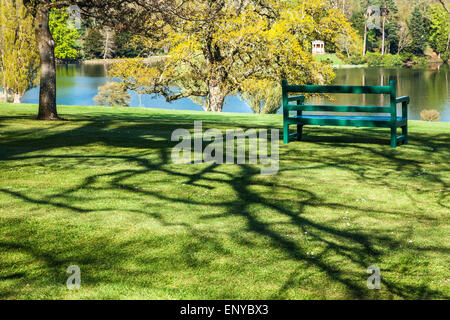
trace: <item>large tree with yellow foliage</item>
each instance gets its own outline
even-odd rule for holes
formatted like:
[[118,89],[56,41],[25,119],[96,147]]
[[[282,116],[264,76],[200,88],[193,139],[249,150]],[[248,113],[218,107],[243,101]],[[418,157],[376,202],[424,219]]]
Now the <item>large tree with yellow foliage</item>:
[[[187,97],[194,97],[202,99],[206,111],[222,112],[226,95],[242,93],[251,94],[277,84],[284,78],[293,83],[304,84],[328,84],[334,77],[331,67],[315,60],[311,53],[311,41],[318,38],[332,44],[343,34],[357,39],[357,35],[341,11],[328,7],[325,0],[218,0],[194,0],[185,2],[180,18],[170,21],[167,37],[170,47],[169,57],[162,63],[155,65],[146,64],[144,60],[132,59],[124,61],[113,66],[111,76],[121,78],[127,88],[142,93],[157,93],[162,95],[169,101]],[[264,94],[260,95],[264,101]]]

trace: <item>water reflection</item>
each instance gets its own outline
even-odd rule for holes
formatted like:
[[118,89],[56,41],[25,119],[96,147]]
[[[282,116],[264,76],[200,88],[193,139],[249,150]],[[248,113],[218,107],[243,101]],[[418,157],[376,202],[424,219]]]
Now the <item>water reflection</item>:
[[[411,96],[410,119],[420,119],[420,112],[424,109],[435,109],[439,111],[442,121],[450,121],[450,97],[449,78],[450,68],[446,65],[437,65],[422,69],[412,69],[398,68],[394,69],[376,68],[362,68],[340,69],[336,70],[336,77],[335,84],[344,85],[388,85],[390,79],[396,79],[398,83],[398,96],[407,95]],[[90,64],[88,65],[60,65],[57,69],[57,103],[63,105],[95,105],[93,98],[97,94],[99,86],[104,85],[107,81],[107,66],[100,64]],[[136,93],[132,93],[131,107],[137,106],[184,110],[193,110],[202,111],[201,107],[188,99],[183,99],[168,104],[164,98],[158,95],[144,95],[139,97]],[[321,98],[310,99],[309,104],[325,103],[335,105],[389,105],[389,98],[385,96],[362,95],[332,95],[331,99]],[[238,96],[229,96],[224,107],[224,112],[243,112],[252,113],[251,109]],[[23,103],[38,103],[38,87],[27,92],[23,99]]]
[[[410,119],[420,119],[420,112],[424,109],[436,109],[441,115],[442,121],[450,121],[450,97],[449,76],[450,68],[446,65],[438,65],[423,69],[408,69],[404,68],[390,69],[379,68],[343,69],[337,69],[335,83],[345,85],[388,85],[391,79],[397,80],[397,96],[409,95],[411,97],[410,114]],[[327,103],[335,105],[372,105],[389,106],[389,96],[375,95],[347,95],[332,95],[332,100],[320,98],[313,99],[310,103]]]

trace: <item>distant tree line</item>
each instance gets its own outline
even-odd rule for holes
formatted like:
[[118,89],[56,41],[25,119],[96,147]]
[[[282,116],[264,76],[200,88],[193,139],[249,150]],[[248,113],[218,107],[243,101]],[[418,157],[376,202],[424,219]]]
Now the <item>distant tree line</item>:
[[[440,1],[436,0],[327,0],[329,8],[342,10],[354,27],[359,33],[362,43],[357,43],[350,37],[343,34],[333,41],[327,43],[327,51],[338,53],[351,62],[357,63],[363,61],[367,53],[388,54],[402,54],[403,60],[410,60],[416,57],[423,57],[427,48],[431,48],[442,60],[447,61],[450,57],[450,28],[448,8],[445,0]],[[67,27],[68,14],[62,10],[52,10],[51,18],[51,29],[56,42],[56,57],[60,60],[124,58],[147,57],[151,55],[168,53],[169,49],[162,41],[153,42],[151,37],[147,38],[123,29],[120,24],[112,28],[106,28],[99,24],[93,19],[85,19],[80,29],[76,30]],[[374,6],[380,8],[380,25],[378,29],[369,28],[367,23],[371,17],[369,8]]]
[[[363,42],[363,47],[360,54],[354,55],[355,62],[367,61],[363,58],[369,53],[375,53],[368,57],[369,60],[378,55],[401,55],[400,61],[419,59],[429,53],[426,49],[432,49],[438,57],[444,61],[448,61],[450,54],[449,46],[450,42],[450,28],[448,6],[446,0],[332,0],[328,0],[329,5],[337,8],[341,8],[350,20],[353,26],[357,30]],[[375,13],[380,15],[379,28],[371,28],[368,22],[373,21]],[[374,7],[381,9],[377,12],[371,11]]]
[[50,28],[56,43],[55,52],[56,58],[61,61],[100,59],[125,58],[147,57],[156,54],[160,54],[164,53],[164,47],[159,48],[157,43],[153,48],[151,39],[141,35],[136,35],[127,30],[122,30],[118,25],[116,29],[98,24],[94,19],[86,19],[77,30],[68,23],[69,17],[67,10],[53,9],[50,16]]

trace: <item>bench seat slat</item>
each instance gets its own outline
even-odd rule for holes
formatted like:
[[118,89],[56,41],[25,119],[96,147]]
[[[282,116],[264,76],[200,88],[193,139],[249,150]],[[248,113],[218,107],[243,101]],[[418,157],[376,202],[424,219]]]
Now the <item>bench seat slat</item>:
[[[376,116],[360,116],[330,115],[304,115],[300,116],[294,116],[291,118],[312,119],[332,119],[349,120],[347,119],[355,120],[359,120],[380,121],[390,121],[391,119],[390,117]],[[401,117],[397,117],[397,120],[400,121],[404,118]]]
[[341,106],[319,105],[288,105],[287,108],[291,111],[319,111],[342,112],[356,112],[377,113],[391,113],[391,107],[369,106]]
[[[365,127],[383,127],[388,128],[392,127],[391,118],[389,117],[363,116],[324,116],[305,115],[301,116],[297,116],[289,118],[289,123],[294,124],[302,124],[326,126],[326,125],[335,126],[342,126]],[[401,117],[397,117],[396,125],[400,125],[407,121]]]

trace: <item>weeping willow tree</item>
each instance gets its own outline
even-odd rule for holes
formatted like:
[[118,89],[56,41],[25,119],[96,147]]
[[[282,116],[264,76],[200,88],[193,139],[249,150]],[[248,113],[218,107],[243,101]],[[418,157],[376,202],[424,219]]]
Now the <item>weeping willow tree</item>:
[[4,100],[8,100],[10,94],[13,98],[14,103],[20,103],[22,97],[28,89],[32,88],[36,83],[39,64],[39,57],[35,39],[33,23],[33,17],[29,15],[21,0],[0,0],[0,60],[1,76]]
[[347,34],[357,36],[341,10],[330,8],[324,0],[268,0],[262,1],[240,0],[194,0],[192,1],[179,1],[180,16],[186,18],[170,20],[166,39],[170,47],[169,58],[159,65],[148,65],[142,60],[127,60],[114,65],[111,76],[123,79],[124,85],[129,89],[148,94],[159,93],[169,101],[189,97],[203,100],[205,111],[222,112],[225,99],[229,94],[242,94],[260,112],[270,109],[271,113],[276,98],[267,93],[275,89],[283,77],[298,84],[327,84],[335,77],[330,66],[322,64],[314,59],[311,52],[311,40],[321,39],[334,44],[338,35]]

